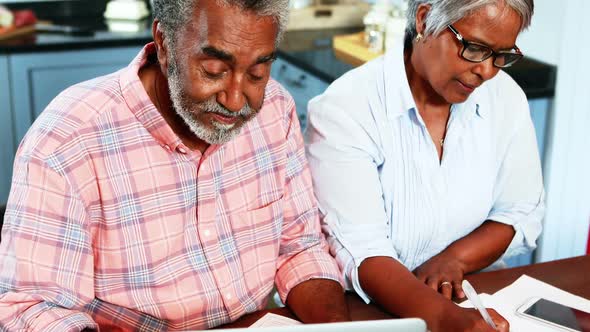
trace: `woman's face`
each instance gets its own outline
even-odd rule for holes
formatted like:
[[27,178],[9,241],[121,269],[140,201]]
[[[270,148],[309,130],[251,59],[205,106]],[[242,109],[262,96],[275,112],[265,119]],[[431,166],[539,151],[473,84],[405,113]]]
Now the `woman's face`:
[[[461,57],[463,45],[450,30],[446,29],[438,37],[431,36],[414,44],[414,51],[421,68],[421,75],[428,83],[434,92],[448,103],[454,104],[464,102],[474,90],[487,80],[491,79],[498,73],[499,68],[493,66],[494,56],[480,63],[469,62]],[[515,11],[508,7],[491,5],[481,9],[466,17],[454,23],[453,27],[462,35],[465,40],[485,45],[496,51],[513,49],[521,26],[521,18]]]

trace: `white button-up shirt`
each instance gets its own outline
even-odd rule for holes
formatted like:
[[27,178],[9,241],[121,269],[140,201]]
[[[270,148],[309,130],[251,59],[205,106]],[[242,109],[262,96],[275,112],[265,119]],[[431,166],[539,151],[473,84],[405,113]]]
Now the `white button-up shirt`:
[[503,71],[477,89],[464,103],[452,105],[441,163],[434,144],[414,102],[404,68],[403,50],[399,48],[346,74],[331,85],[324,94],[313,99],[309,104],[308,153],[315,189],[324,217],[324,229],[328,233],[332,251],[344,272],[349,288],[354,288],[365,300],[370,301],[359,285],[357,270],[364,259],[377,256],[388,256],[398,260],[409,269],[413,270],[457,240],[469,234],[488,219],[514,226],[516,233],[504,256],[511,256],[532,250],[541,231],[541,221],[544,214],[544,193],[539,155],[526,97],[520,87]]

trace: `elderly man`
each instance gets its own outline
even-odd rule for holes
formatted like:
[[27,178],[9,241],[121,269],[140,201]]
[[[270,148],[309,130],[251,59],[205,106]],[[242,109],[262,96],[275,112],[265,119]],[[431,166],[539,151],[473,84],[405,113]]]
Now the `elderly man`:
[[287,13],[288,0],[210,0],[192,1],[154,0],[154,43],[148,44],[129,66],[119,72],[68,88],[51,103],[29,131],[18,151],[0,252],[0,330],[54,331],[111,330],[153,331],[212,328],[264,308],[274,285],[287,306],[304,322],[345,321],[348,317],[337,266],[329,254],[319,226],[318,213],[292,98],[275,81],[269,81],[269,73]]

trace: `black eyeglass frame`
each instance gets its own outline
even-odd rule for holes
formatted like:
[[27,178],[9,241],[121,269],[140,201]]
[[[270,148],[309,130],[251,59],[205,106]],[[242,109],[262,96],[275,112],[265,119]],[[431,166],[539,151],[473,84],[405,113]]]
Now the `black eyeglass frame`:
[[[493,65],[498,68],[507,68],[511,66],[522,59],[524,55],[516,45],[515,45],[513,49],[509,51],[501,51],[497,52],[488,46],[480,43],[469,41],[463,38],[456,28],[455,29],[450,23],[447,27],[463,45],[460,55],[464,60],[474,63],[480,63],[490,58],[490,57],[494,57]],[[467,58],[464,55],[465,50],[471,45],[475,45],[489,50],[491,52],[489,54],[480,60],[475,60]],[[516,57],[514,61],[504,65],[497,65],[496,62],[498,55],[509,54]]]

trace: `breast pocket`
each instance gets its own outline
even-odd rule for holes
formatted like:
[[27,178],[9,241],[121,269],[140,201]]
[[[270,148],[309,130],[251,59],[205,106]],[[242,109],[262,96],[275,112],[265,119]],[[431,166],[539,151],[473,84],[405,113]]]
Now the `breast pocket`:
[[238,213],[229,218],[236,243],[240,252],[241,262],[245,280],[249,289],[268,293],[272,288],[276,271],[276,265],[278,256],[283,217],[283,200],[282,198],[263,207]]

